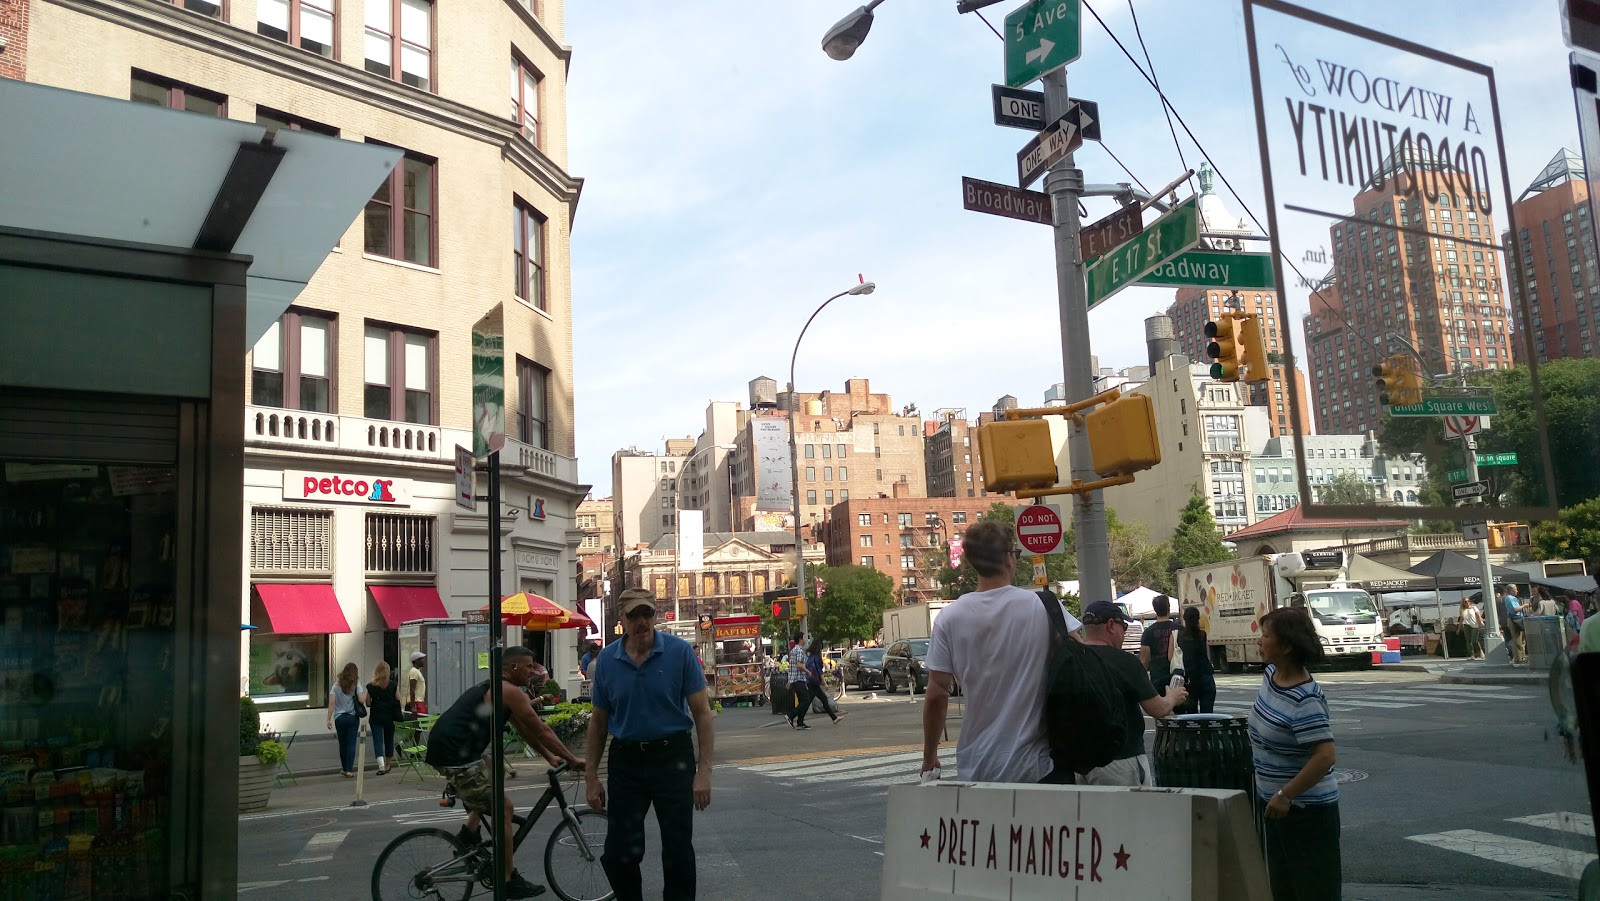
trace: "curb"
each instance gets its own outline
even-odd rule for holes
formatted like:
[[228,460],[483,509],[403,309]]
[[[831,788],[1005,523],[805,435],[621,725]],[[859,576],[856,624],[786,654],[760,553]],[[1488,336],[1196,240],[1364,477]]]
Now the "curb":
[[1543,686],[1548,684],[1548,675],[1536,673],[1516,674],[1466,674],[1446,673],[1439,678],[1442,683],[1453,684],[1505,685],[1526,686]]

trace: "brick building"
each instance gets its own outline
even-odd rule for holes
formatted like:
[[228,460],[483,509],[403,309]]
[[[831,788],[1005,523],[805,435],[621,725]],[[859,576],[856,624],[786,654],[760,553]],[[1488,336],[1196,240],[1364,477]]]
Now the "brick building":
[[938,598],[937,572],[939,568],[933,555],[944,561],[947,543],[961,538],[967,528],[1000,499],[929,497],[916,497],[902,490],[891,497],[850,498],[831,507],[820,530],[828,565],[863,565],[882,571],[893,580],[903,604]]
[[[1562,149],[1545,167],[1513,206],[1518,227],[1517,243],[1529,286],[1530,328],[1539,363],[1557,359],[1595,356],[1595,319],[1600,316],[1600,278],[1596,266],[1596,243],[1590,216],[1589,193],[1582,160],[1570,150]],[[1526,363],[1527,346],[1523,340],[1513,342],[1513,355],[1518,362]],[[1512,279],[1513,298],[1519,296],[1520,286]],[[1508,234],[1504,243],[1512,244]]]
[[923,422],[924,444],[924,460],[928,497],[984,497],[981,460],[975,439],[977,425],[966,420],[964,410],[945,409],[936,411],[937,419]]

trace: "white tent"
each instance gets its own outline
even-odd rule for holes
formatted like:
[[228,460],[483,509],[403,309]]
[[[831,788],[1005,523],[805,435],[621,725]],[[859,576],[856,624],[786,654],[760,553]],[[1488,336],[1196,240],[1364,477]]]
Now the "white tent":
[[1152,618],[1156,615],[1153,606],[1153,600],[1162,593],[1141,585],[1116,599],[1118,602],[1126,607],[1129,615],[1138,618]]

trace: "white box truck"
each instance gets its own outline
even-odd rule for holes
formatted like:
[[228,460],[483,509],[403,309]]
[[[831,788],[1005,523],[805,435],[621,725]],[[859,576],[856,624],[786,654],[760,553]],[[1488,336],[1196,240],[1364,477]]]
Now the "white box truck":
[[931,637],[933,623],[940,611],[951,604],[951,600],[936,600],[891,608],[883,612],[883,622],[882,645],[887,646],[895,641],[905,638],[926,638]]
[[1176,573],[1180,607],[1199,606],[1214,666],[1220,671],[1241,671],[1246,664],[1261,664],[1258,642],[1260,617],[1279,607],[1302,607],[1308,610],[1329,663],[1345,661],[1363,668],[1371,665],[1371,652],[1383,650],[1383,621],[1376,604],[1366,591],[1346,585],[1346,554],[1341,550],[1320,550],[1258,556],[1187,568]]

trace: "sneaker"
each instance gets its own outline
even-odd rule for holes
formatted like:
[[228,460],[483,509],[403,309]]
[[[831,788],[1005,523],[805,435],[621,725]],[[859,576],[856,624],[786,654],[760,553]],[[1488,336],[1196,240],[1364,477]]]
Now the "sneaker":
[[808,730],[812,728],[809,724],[800,723],[796,727],[797,729],[804,730]]
[[835,725],[846,715],[846,711],[841,711],[836,715],[834,716],[832,720]]
[[480,843],[481,839],[479,832],[464,825],[458,830],[457,838],[464,847],[471,848]]
[[535,897],[545,893],[545,887],[528,881],[518,872],[513,872],[511,878],[505,883],[506,897],[510,899],[525,899]]
[[797,724],[794,717],[791,716],[786,718],[788,724],[792,729],[797,728]]

